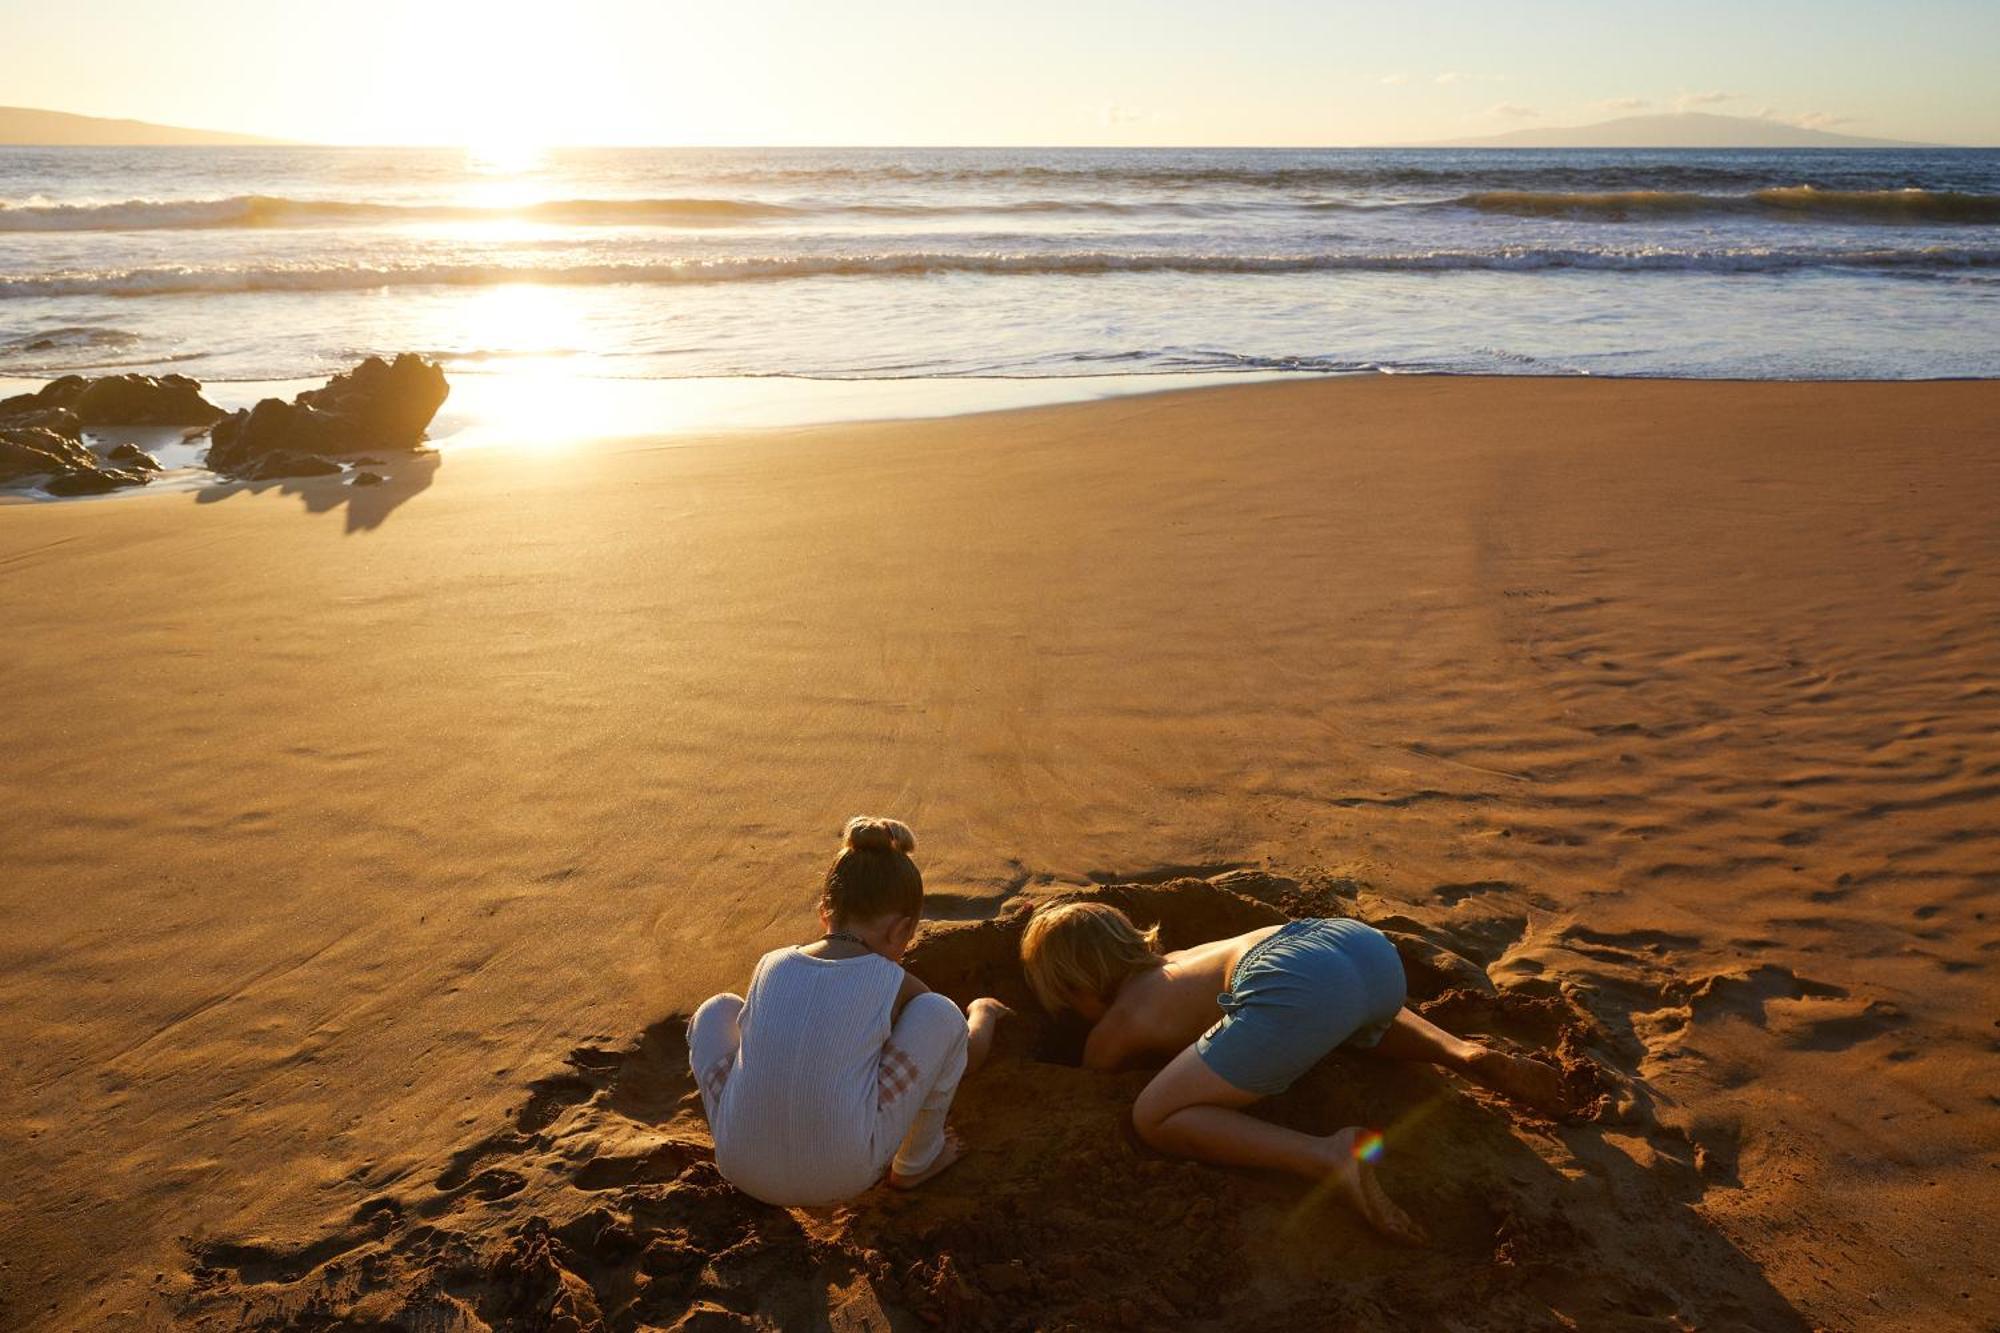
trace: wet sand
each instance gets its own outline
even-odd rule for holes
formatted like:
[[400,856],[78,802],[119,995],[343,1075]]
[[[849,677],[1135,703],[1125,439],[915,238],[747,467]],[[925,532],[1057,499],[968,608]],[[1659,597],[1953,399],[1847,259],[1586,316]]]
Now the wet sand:
[[[404,460],[370,492],[314,481],[0,509],[0,688],[8,702],[0,850],[0,1326],[300,1325],[350,1315],[461,1328],[595,1308],[615,1327],[826,1321],[835,1326],[1234,1325],[1318,1310],[1371,1320],[1779,1327],[1991,1327],[1996,1321],[1996,870],[2000,848],[2000,386],[1365,379],[1208,390],[991,415]],[[1176,890],[1285,911],[1347,910],[1408,937],[1415,990],[1451,1022],[1528,1045],[1559,1041],[1632,1083],[1630,1096],[1570,1125],[1532,1121],[1445,1078],[1340,1061],[1273,1111],[1302,1124],[1404,1124],[1384,1177],[1440,1239],[1431,1252],[1392,1251],[1291,1185],[1164,1163],[1132,1145],[1118,1118],[1134,1082],[1037,1061],[1028,1027],[963,1099],[975,1153],[930,1193],[821,1217],[755,1208],[715,1183],[675,1045],[679,1015],[812,926],[814,885],[842,817],[865,810],[913,823],[937,914],[974,922],[1067,887],[1260,873]],[[926,958],[944,987],[967,977],[942,935]]]

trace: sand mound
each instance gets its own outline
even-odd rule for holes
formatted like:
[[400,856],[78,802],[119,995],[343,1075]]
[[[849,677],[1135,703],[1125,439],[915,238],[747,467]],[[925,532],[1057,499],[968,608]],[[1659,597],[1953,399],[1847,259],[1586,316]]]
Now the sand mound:
[[[1387,1247],[1337,1205],[1293,1183],[1163,1159],[1137,1144],[1124,1115],[1146,1074],[1097,1074],[1074,1067],[1075,1034],[1036,1015],[1014,961],[1026,900],[994,920],[931,926],[910,955],[911,968],[954,999],[994,993],[1019,1007],[990,1067],[962,1089],[956,1120],[974,1149],[943,1181],[912,1196],[881,1190],[836,1211],[772,1209],[735,1192],[717,1175],[686,1061],[683,1014],[668,1016],[622,1050],[585,1046],[527,1089],[510,1120],[422,1173],[356,1183],[375,1192],[355,1211],[303,1243],[254,1238],[195,1242],[174,1296],[184,1317],[208,1327],[446,1330],[1051,1328],[1433,1326],[1490,1328],[1654,1326],[1674,1313],[1705,1326],[1796,1327],[1798,1316],[1694,1207],[1712,1167],[1685,1134],[1652,1121],[1644,1093],[1615,1071],[1631,1045],[1553,984],[1497,991],[1470,955],[1491,924],[1446,926],[1378,912],[1410,965],[1413,1002],[1445,1025],[1559,1055],[1583,1114],[1570,1124],[1545,1123],[1432,1071],[1337,1054],[1266,1112],[1281,1122],[1324,1131],[1355,1122],[1386,1126],[1391,1144],[1383,1178],[1437,1238],[1424,1252]],[[1111,884],[1078,893],[1115,904],[1177,946],[1301,914],[1356,910],[1360,885],[1237,872],[1207,880]],[[1788,994],[1757,979],[1692,986],[1690,1004],[1755,988]]]

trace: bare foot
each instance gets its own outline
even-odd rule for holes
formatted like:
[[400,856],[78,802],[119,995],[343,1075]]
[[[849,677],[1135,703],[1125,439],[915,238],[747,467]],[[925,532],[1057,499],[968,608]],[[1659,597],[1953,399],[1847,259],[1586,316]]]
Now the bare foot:
[[1479,1083],[1516,1101],[1551,1115],[1564,1115],[1571,1110],[1559,1070],[1547,1063],[1490,1049],[1484,1049],[1468,1065],[1468,1073]]
[[963,1143],[956,1131],[947,1128],[944,1144],[938,1156],[930,1166],[919,1172],[908,1175],[899,1174],[892,1168],[886,1181],[891,1187],[904,1190],[914,1189],[942,1173],[962,1156],[964,1149]]
[[1356,1152],[1357,1142],[1365,1144],[1370,1138],[1379,1143],[1379,1135],[1358,1126],[1350,1126],[1322,1140],[1327,1149],[1328,1179],[1373,1228],[1389,1239],[1411,1246],[1428,1245],[1427,1234],[1404,1210],[1388,1197],[1376,1178],[1373,1166],[1365,1154]]

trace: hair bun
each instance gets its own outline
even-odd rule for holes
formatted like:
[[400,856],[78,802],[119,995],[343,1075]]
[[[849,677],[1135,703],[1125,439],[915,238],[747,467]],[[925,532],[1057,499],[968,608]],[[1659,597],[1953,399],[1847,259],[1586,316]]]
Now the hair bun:
[[843,844],[845,848],[856,851],[895,851],[907,854],[915,851],[916,841],[914,833],[907,825],[892,819],[867,816],[855,816],[848,821],[844,829]]

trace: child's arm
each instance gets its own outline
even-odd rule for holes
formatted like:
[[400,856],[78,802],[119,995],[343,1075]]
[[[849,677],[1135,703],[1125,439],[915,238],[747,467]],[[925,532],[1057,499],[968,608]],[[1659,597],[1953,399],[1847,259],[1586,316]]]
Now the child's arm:
[[1131,1062],[1148,1048],[1144,1035],[1126,1015],[1114,1010],[1092,1028],[1084,1047],[1082,1062],[1085,1068],[1099,1070],[1116,1070]]
[[991,1051],[998,1022],[1013,1012],[995,998],[981,997],[973,1000],[966,1008],[968,1024],[968,1050],[965,1073],[969,1075],[977,1071],[985,1062]]
[[930,988],[913,974],[906,970],[897,996],[893,1005],[891,1021],[899,1017],[908,1003],[918,995],[929,993]]

